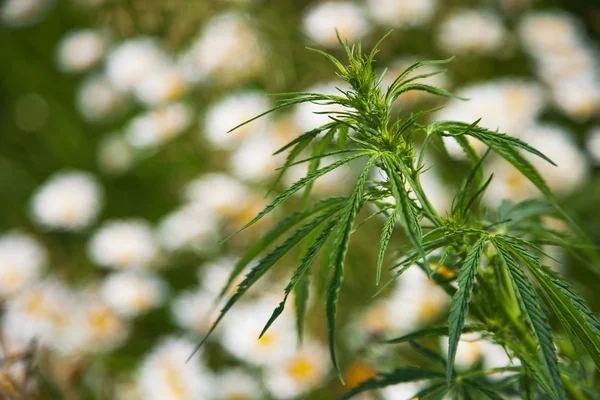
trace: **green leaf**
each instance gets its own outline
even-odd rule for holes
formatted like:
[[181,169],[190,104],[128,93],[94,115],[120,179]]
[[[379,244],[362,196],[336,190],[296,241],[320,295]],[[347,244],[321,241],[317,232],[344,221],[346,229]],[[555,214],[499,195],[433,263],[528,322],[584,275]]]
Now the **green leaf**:
[[402,84],[404,79],[408,77],[408,75],[417,69],[428,65],[445,64],[451,62],[455,57],[449,57],[451,58],[440,60],[421,61],[411,65],[396,78],[389,87],[385,96],[387,103],[392,103],[389,100],[392,93],[396,90],[398,86]]
[[419,353],[431,361],[437,364],[440,364],[441,367],[445,369],[447,366],[447,362],[445,358],[438,353],[432,350],[413,341],[408,342],[412,348]]
[[[433,327],[421,329],[402,336],[391,339],[386,340],[385,343],[393,344],[402,343],[413,340],[432,337],[445,336],[449,335],[449,326],[441,326],[439,327]],[[464,325],[461,331],[463,333],[479,332],[486,331],[486,327],[481,324],[471,324],[467,325]]]
[[365,381],[354,388],[342,397],[342,400],[347,400],[361,393],[372,390],[380,389],[389,386],[398,384],[438,378],[443,378],[444,375],[440,372],[426,369],[408,367],[404,368],[397,368],[390,372],[380,372],[374,377]]
[[332,265],[334,270],[327,289],[326,304],[326,309],[328,324],[330,356],[339,378],[343,383],[343,379],[336,355],[335,344],[337,305],[344,275],[344,263],[354,222],[361,205],[365,182],[369,169],[377,159],[377,156],[373,156],[367,163],[358,179],[353,192],[340,214],[333,238],[334,238]]
[[276,155],[281,153],[291,147],[303,143],[307,144],[319,134],[333,128],[339,123],[335,122],[330,123],[326,124],[312,130],[304,133],[297,137],[272,154]]
[[[259,338],[262,337],[271,325],[279,316],[283,312],[288,296],[298,283],[305,275],[310,266],[316,257],[319,251],[326,241],[337,223],[337,220],[333,220],[327,225],[315,239],[309,247],[301,261],[300,265],[294,273],[284,291],[284,297],[280,304],[274,311],[260,334]],[[301,336],[300,330],[298,333]]]
[[401,135],[404,131],[410,127],[421,117],[430,113],[440,110],[445,107],[435,107],[437,108],[417,112],[404,119],[399,120],[393,125],[392,130],[395,138]]
[[[332,140],[336,130],[335,126],[320,140],[318,144],[314,146],[310,163],[308,167],[307,175],[315,173],[318,169],[320,165],[320,156],[326,151],[330,144]],[[306,186],[304,190],[303,197],[303,204],[306,205],[312,189],[313,182],[309,182]]]
[[535,381],[531,379],[529,375],[525,373],[521,373],[519,380],[519,390],[522,400],[535,400]]
[[269,246],[281,238],[281,235],[303,220],[310,216],[329,208],[341,205],[346,198],[342,197],[332,197],[327,199],[319,201],[314,205],[303,210],[294,213],[283,220],[250,247],[238,261],[231,272],[227,282],[220,293],[219,298],[222,298],[229,289],[231,285],[249,263]]
[[488,239],[486,236],[482,236],[473,246],[462,265],[457,278],[458,289],[451,301],[449,320],[449,336],[448,359],[448,365],[446,379],[450,383],[452,379],[454,362],[459,341],[464,324],[465,319],[468,313],[470,299],[474,287],[475,279],[484,245]]
[[431,278],[433,278],[440,269],[440,268],[444,267],[444,265],[447,259],[453,250],[451,246],[447,246],[444,250],[441,256],[437,262],[437,264],[435,268],[430,271],[429,276]]
[[367,151],[356,154],[335,162],[310,174],[291,185],[287,190],[278,196],[268,205],[253,219],[237,231],[228,237],[226,240],[234,236],[255,223],[295,193],[318,178],[332,171],[337,168],[350,162],[358,158],[372,153]]
[[557,357],[555,352],[553,336],[550,325],[544,312],[542,304],[536,292],[520,267],[510,253],[510,246],[500,239],[494,237],[492,241],[498,252],[499,256],[513,283],[513,287],[521,308],[528,323],[532,329],[536,340],[539,346],[540,359],[543,365],[552,390],[549,394],[555,399],[565,400],[566,396],[560,376]]
[[347,71],[343,64],[336,58],[334,56],[323,51],[318,49],[307,47],[305,48],[309,50],[317,53],[322,55],[326,57],[331,61],[333,65],[335,65],[338,70],[338,71],[342,76],[346,76],[347,75]]
[[294,287],[296,319],[297,334],[299,343],[302,343],[303,339],[304,326],[304,322],[307,306],[309,296],[310,276],[309,274],[304,274],[297,283],[295,287]]
[[310,131],[303,134],[289,143],[281,149],[274,153],[274,155],[278,154],[286,149],[291,146],[294,145],[293,149],[287,154],[286,160],[283,166],[279,168],[280,171],[273,184],[267,194],[267,196],[271,193],[280,181],[284,174],[288,169],[293,164],[295,160],[308,146],[311,142],[322,130],[318,129],[316,130]]
[[[509,242],[513,252],[523,263],[540,286],[547,300],[571,339],[575,343],[578,339],[584,347],[600,372],[600,322],[597,317],[589,308],[581,297],[575,291],[570,284],[548,268],[542,267],[537,258],[533,257],[521,247],[516,246]],[[502,240],[510,240],[512,239],[503,237]]]
[[[476,181],[476,177],[480,175],[483,163],[489,154],[490,150],[489,148],[480,159],[474,164],[473,168],[465,180],[453,203],[452,214],[456,213],[461,217],[467,214],[469,207],[473,200],[481,190],[481,189],[469,200],[469,196],[472,184]],[[484,184],[484,188],[488,185]]]
[[399,86],[397,89],[392,92],[390,98],[391,102],[392,102],[403,93],[413,90],[418,91],[423,91],[434,95],[463,100],[467,100],[466,99],[455,95],[452,93],[444,89],[430,85],[414,83],[410,83],[408,84]]
[[427,218],[437,226],[442,226],[437,216],[425,194],[419,182],[417,177],[413,178],[410,171],[406,165],[400,160],[392,155],[389,155],[388,158],[391,164],[395,166],[402,174],[403,178],[407,181],[420,204]]
[[396,201],[396,211],[400,219],[402,225],[411,243],[415,248],[421,257],[425,257],[422,244],[422,231],[416,207],[405,190],[404,183],[394,168],[394,164],[389,155],[384,153],[384,164],[387,175],[391,185],[392,193]]
[[482,399],[487,400],[503,400],[503,398],[499,395],[492,389],[488,387],[483,384],[473,380],[465,379],[463,383],[471,388],[480,395]]
[[[441,400],[445,399],[447,394],[453,389],[453,386],[449,386],[444,382],[442,383],[436,383],[428,386],[423,389],[413,396],[411,399]],[[468,400],[466,398],[460,400]]]
[[302,226],[292,235],[280,245],[258,262],[258,264],[252,268],[245,278],[239,285],[237,291],[228,300],[208,332],[196,348],[190,357],[198,351],[218,325],[229,310],[255,282],[259,280],[268,270],[297,244],[308,235],[322,223],[337,213],[340,208],[334,208],[323,213]]
[[383,266],[384,256],[394,229],[396,221],[396,213],[394,210],[390,215],[386,221],[382,230],[380,244],[377,267],[376,283],[378,286],[380,282],[381,272]]

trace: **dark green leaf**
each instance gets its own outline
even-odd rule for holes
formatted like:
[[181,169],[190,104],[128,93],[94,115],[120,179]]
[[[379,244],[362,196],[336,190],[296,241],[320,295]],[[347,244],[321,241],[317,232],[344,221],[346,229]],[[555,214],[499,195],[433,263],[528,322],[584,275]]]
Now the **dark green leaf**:
[[534,336],[539,346],[540,359],[543,365],[550,385],[552,389],[551,395],[554,399],[565,400],[566,396],[559,372],[558,362],[555,350],[553,337],[550,325],[544,312],[543,307],[539,298],[533,287],[509,251],[510,247],[500,239],[493,238],[492,241],[499,254],[501,261],[508,272],[513,283],[513,287],[521,308],[527,321],[533,330]]
[[488,239],[485,235],[479,239],[470,251],[462,265],[457,278],[458,289],[451,301],[449,320],[449,336],[448,359],[448,365],[446,377],[448,382],[452,381],[453,366],[459,341],[464,324],[465,319],[468,313],[470,299],[474,287],[475,279],[484,245]]
[[353,192],[340,214],[338,222],[334,234],[333,257],[331,261],[333,268],[333,275],[327,288],[326,307],[328,324],[330,353],[333,364],[338,374],[339,379],[343,382],[343,379],[336,355],[335,344],[337,305],[344,275],[344,263],[354,222],[361,205],[365,181],[370,168],[377,159],[376,155],[368,161],[358,179]]
[[238,261],[231,273],[226,284],[220,294],[220,298],[225,294],[237,277],[249,263],[269,246],[281,238],[281,235],[306,218],[317,213],[332,207],[339,206],[347,198],[341,197],[332,197],[318,202],[314,205],[305,209],[294,213],[280,222],[272,229],[250,247]]
[[259,280],[268,270],[297,244],[308,235],[322,223],[337,212],[340,208],[335,208],[321,214],[302,226],[292,235],[289,238],[258,262],[256,266],[252,268],[245,278],[239,285],[237,291],[228,300],[214,323],[192,354],[193,355],[205,342],[229,310],[255,282]]
[[379,285],[381,275],[381,271],[383,266],[384,256],[394,229],[396,222],[396,213],[394,210],[390,215],[386,221],[382,230],[380,243],[380,247],[377,266],[376,280],[376,284]]
[[[275,309],[267,323],[263,329],[259,337],[262,337],[271,325],[283,311],[288,297],[291,292],[301,279],[305,276],[307,271],[317,255],[319,251],[324,244],[338,221],[334,220],[327,225],[315,239],[309,247],[301,261],[300,265],[294,273],[284,291],[284,297],[279,306]],[[299,337],[301,334],[299,330]]]
[[[386,343],[394,344],[397,343],[401,343],[417,339],[428,338],[428,337],[449,336],[449,326],[442,326],[440,327],[434,327],[426,328],[392,339],[386,340]],[[477,332],[486,331],[485,326],[480,324],[471,324],[467,325],[464,325],[461,331],[463,333]]]
[[402,383],[413,382],[423,380],[439,378],[443,378],[443,374],[436,371],[417,368],[408,367],[404,368],[398,368],[389,373],[383,372],[378,373],[376,376],[362,383],[354,388],[342,397],[342,400],[350,399],[360,393]]
[[418,213],[414,204],[405,190],[404,185],[399,173],[397,173],[394,167],[394,162],[390,159],[390,155],[384,155],[385,169],[392,188],[392,193],[396,201],[396,211],[400,219],[402,225],[410,241],[421,257],[425,257],[422,244],[422,230],[419,219]]
[[350,162],[360,157],[367,156],[370,152],[360,152],[362,153],[355,154],[341,160],[335,162],[310,174],[291,185],[287,190],[278,196],[268,205],[253,219],[237,231],[228,237],[228,239],[255,223],[295,193],[318,178],[332,171],[337,168]]

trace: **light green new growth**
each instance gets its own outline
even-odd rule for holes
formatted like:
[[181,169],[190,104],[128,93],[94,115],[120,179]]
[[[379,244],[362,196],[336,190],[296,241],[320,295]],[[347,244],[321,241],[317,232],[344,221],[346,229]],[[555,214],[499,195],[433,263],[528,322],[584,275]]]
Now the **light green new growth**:
[[[298,162],[309,162],[308,174],[282,193],[240,231],[252,225],[300,190],[305,190],[304,204],[315,180],[341,166],[360,164],[362,169],[349,196],[324,199],[284,219],[255,243],[236,265],[223,294],[246,266],[258,255],[289,231],[289,236],[254,266],[225,305],[209,334],[241,296],[279,260],[299,243],[303,246],[300,263],[285,290],[283,299],[266,324],[261,336],[282,312],[292,290],[298,290],[298,328],[301,335],[308,291],[308,272],[324,247],[326,266],[319,276],[330,278],[325,293],[331,360],[341,380],[341,374],[336,352],[336,322],[337,306],[344,276],[346,254],[361,208],[372,203],[387,217],[382,229],[377,260],[373,260],[374,279],[379,284],[385,253],[398,223],[411,248],[401,253],[401,260],[391,268],[397,270],[393,280],[409,268],[421,268],[452,297],[447,326],[428,328],[387,342],[394,343],[409,341],[417,351],[437,365],[428,369],[404,367],[380,374],[351,390],[345,397],[397,383],[425,380],[427,385],[416,397],[438,399],[450,393],[461,398],[501,399],[500,392],[512,388],[520,391],[523,397],[548,396],[553,399],[585,399],[589,390],[584,377],[591,373],[590,364],[600,371],[600,322],[568,283],[541,263],[541,245],[574,246],[568,234],[551,229],[542,222],[545,216],[559,216],[572,225],[541,176],[521,152],[526,152],[552,163],[547,157],[519,139],[472,124],[452,121],[438,121],[423,125],[417,122],[432,110],[398,118],[392,112],[395,99],[408,91],[423,91],[437,96],[455,97],[448,91],[418,82],[434,74],[412,76],[420,67],[448,63],[453,59],[419,62],[409,67],[386,88],[381,88],[382,78],[373,70],[377,49],[362,55],[361,45],[351,46],[340,41],[348,59],[347,65],[328,54],[315,50],[329,59],[349,88],[334,95],[311,93],[288,93],[278,106],[259,116],[304,102],[338,106],[336,111],[325,111],[331,122],[301,135],[277,152],[290,150],[280,173]],[[472,164],[472,170],[456,195],[449,215],[442,215],[433,207],[419,180],[425,169],[424,154],[429,145],[444,146],[443,137],[455,139]],[[507,160],[539,189],[549,204],[534,199],[515,204],[505,201],[498,210],[486,210],[479,202],[492,177],[484,178],[483,161],[490,151]],[[521,364],[460,374],[453,370],[453,366],[460,337],[464,332],[475,332],[500,345]],[[575,359],[557,345],[540,292],[574,346],[585,353]],[[449,336],[448,360],[414,341],[434,336]],[[450,270],[456,279],[443,280],[428,267],[431,261]],[[338,161],[319,168],[320,159],[332,154],[344,156]],[[489,148],[482,158],[470,144],[474,138]],[[383,182],[369,181],[369,175],[376,166],[385,177]],[[509,379],[489,381],[487,377],[502,372],[511,372]],[[310,158],[298,161],[298,157],[310,148]],[[422,144],[418,153],[414,147],[417,138]],[[393,207],[381,200],[393,197]]]

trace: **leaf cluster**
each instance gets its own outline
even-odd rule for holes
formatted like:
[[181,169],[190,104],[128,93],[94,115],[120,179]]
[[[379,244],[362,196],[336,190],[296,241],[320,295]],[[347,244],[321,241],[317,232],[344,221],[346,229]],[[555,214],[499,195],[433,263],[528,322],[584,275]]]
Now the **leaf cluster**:
[[[449,335],[449,352],[439,371],[405,367],[377,376],[349,392],[348,396],[387,385],[424,379],[430,382],[417,398],[441,398],[448,393],[460,393],[466,398],[500,399],[485,377],[501,370],[455,375],[453,365],[461,334],[467,331],[478,331],[505,348],[510,355],[520,360],[522,367],[507,366],[501,371],[513,371],[511,378],[497,384],[518,386],[531,399],[539,390],[556,400],[583,393],[581,387],[570,383],[559,362],[546,303],[560,322],[567,335],[600,371],[600,322],[568,283],[542,263],[542,245],[558,245],[575,249],[580,241],[571,239],[569,234],[548,228],[542,221],[549,216],[563,219],[576,231],[575,224],[559,205],[542,177],[522,153],[526,152],[552,163],[546,156],[520,139],[481,127],[478,121],[468,124],[452,121],[419,122],[432,109],[405,116],[395,115],[394,100],[408,91],[422,91],[438,96],[455,97],[443,89],[421,83],[422,79],[444,71],[416,75],[421,66],[449,63],[451,59],[415,63],[398,76],[386,89],[382,89],[383,75],[378,75],[374,67],[377,48],[363,55],[360,43],[352,46],[339,40],[347,56],[347,64],[326,53],[314,49],[329,59],[348,89],[337,88],[337,95],[299,92],[283,94],[279,105],[245,123],[277,110],[307,102],[323,105],[331,122],[300,135],[275,153],[289,151],[279,177],[291,166],[308,162],[307,174],[280,194],[240,231],[254,224],[299,191],[303,191],[305,208],[283,219],[252,246],[236,265],[222,295],[251,262],[268,248],[277,245],[256,263],[227,302],[207,336],[245,292],[291,250],[301,244],[299,263],[284,291],[284,296],[263,329],[261,336],[283,311],[290,292],[296,294],[298,332],[301,339],[307,299],[310,271],[319,254],[325,249],[325,267],[320,276],[328,281],[324,293],[331,361],[342,380],[335,346],[337,307],[344,280],[347,254],[352,234],[363,225],[358,223],[359,212],[369,203],[376,209],[364,222],[377,215],[385,215],[374,274],[379,285],[386,252],[398,224],[409,246],[402,249],[400,261],[393,265],[394,277],[381,288],[380,292],[409,268],[421,268],[452,297],[447,326],[423,331],[389,341],[395,343],[409,340],[427,356],[432,355],[413,340],[438,335]],[[435,209],[421,185],[420,176],[425,171],[424,156],[429,145],[445,148],[443,138],[451,138],[459,144],[472,164],[472,170],[455,196],[450,212],[443,216]],[[485,160],[490,151],[507,160],[540,190],[547,201],[527,201],[519,204],[503,203],[498,210],[487,210],[480,201],[493,176],[485,178],[483,168]],[[336,169],[348,165],[359,166],[360,172],[348,196],[323,199],[310,205],[310,193],[314,181]],[[478,140],[489,149],[481,158],[470,143]],[[375,168],[385,178],[381,181],[369,180]],[[441,266],[451,271],[451,279],[436,273]],[[341,158],[322,167],[323,159],[332,156]],[[426,135],[418,151],[415,139],[420,136]],[[438,265],[432,272],[429,266],[432,261]],[[297,160],[309,150],[311,156]]]

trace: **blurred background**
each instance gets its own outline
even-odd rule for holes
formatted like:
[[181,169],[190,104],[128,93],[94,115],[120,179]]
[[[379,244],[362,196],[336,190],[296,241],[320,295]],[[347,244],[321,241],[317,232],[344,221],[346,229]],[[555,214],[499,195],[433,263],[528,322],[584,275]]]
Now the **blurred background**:
[[[218,313],[216,296],[242,252],[286,212],[273,213],[258,225],[223,243],[223,239],[249,221],[279,191],[304,175],[306,163],[291,169],[268,195],[284,159],[270,155],[298,135],[328,121],[310,104],[275,113],[227,135],[229,129],[277,104],[273,93],[299,91],[331,92],[342,86],[328,60],[304,47],[320,48],[342,57],[333,28],[352,43],[360,39],[367,50],[392,28],[393,32],[381,45],[377,66],[387,70],[385,84],[416,60],[456,57],[446,73],[427,80],[471,100],[467,102],[440,100],[426,94],[407,94],[396,102],[400,118],[415,110],[447,105],[432,117],[470,122],[482,117],[482,125],[525,139],[556,162],[558,169],[533,160],[568,211],[577,218],[596,243],[600,243],[600,7],[596,0],[385,0],[341,1],[277,0],[4,0],[0,1],[0,297],[3,303],[0,342],[0,397],[8,399],[333,399],[378,371],[397,365],[420,365],[421,357],[408,348],[383,346],[377,340],[445,321],[449,299],[416,268],[375,301],[375,269],[381,220],[374,219],[362,227],[351,245],[339,312],[340,352],[347,385],[343,388],[332,372],[325,342],[324,303],[317,262],[303,346],[297,345],[293,300],[265,337],[255,339],[279,301],[298,258],[288,256],[238,304],[197,355],[185,362]],[[450,158],[432,153],[423,185],[437,207],[448,210],[456,185],[470,166],[449,143]],[[570,278],[596,311],[600,309],[598,272],[575,256],[550,248],[558,269]],[[494,207],[500,198],[518,200],[538,195],[512,167],[492,158],[487,167],[496,174],[485,201]],[[504,365],[509,361],[502,348],[482,340],[461,341],[457,362],[461,370]],[[342,168],[316,181],[312,198],[347,192],[354,171]],[[420,385],[406,384],[381,391],[379,398],[405,400],[418,391]],[[301,195],[284,206],[289,212],[303,204]],[[398,255],[390,250],[386,264],[391,266]],[[435,340],[430,344],[443,352],[445,346]],[[401,233],[392,240],[402,245]]]

